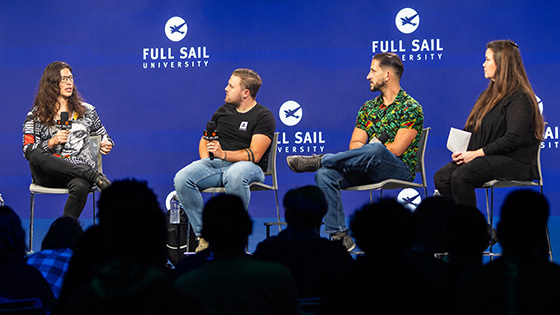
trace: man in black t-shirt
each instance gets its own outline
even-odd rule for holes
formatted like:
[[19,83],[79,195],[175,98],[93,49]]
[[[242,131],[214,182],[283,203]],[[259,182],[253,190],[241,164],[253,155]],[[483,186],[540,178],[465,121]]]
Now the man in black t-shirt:
[[178,198],[186,213],[199,242],[196,253],[208,247],[206,240],[201,239],[203,201],[200,191],[209,187],[224,186],[227,193],[239,196],[247,210],[250,198],[249,184],[253,182],[263,182],[268,159],[268,149],[271,143],[275,130],[275,120],[273,114],[267,108],[256,102],[256,95],[262,83],[260,76],[255,71],[248,69],[237,69],[232,74],[225,89],[226,93],[225,102],[212,116],[219,134],[219,139],[210,141],[202,137],[199,144],[199,154],[201,159],[193,162],[179,171],[174,178],[174,183]]

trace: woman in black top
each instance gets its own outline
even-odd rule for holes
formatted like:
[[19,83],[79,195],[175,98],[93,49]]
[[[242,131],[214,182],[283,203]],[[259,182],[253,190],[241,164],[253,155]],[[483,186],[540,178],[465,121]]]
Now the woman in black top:
[[486,79],[490,80],[488,87],[478,98],[468,118],[464,129],[472,133],[466,152],[453,153],[451,162],[436,172],[434,176],[435,187],[441,195],[451,197],[455,202],[476,207],[475,188],[480,187],[486,182],[495,179],[512,180],[510,179],[525,180],[538,179],[537,164],[537,151],[544,134],[544,122],[533,90],[528,80],[517,44],[509,40],[499,40],[488,43],[483,66]]

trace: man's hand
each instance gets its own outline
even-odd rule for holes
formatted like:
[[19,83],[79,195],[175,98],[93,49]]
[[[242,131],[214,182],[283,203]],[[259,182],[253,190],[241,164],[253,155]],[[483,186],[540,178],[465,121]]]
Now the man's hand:
[[51,149],[55,147],[57,145],[66,143],[68,140],[69,131],[67,130],[58,130],[56,134],[48,141],[48,145]]
[[213,154],[215,158],[224,159],[225,155],[225,153],[221,148],[221,146],[218,140],[214,140],[212,141],[208,141],[207,144],[207,150],[208,152]]

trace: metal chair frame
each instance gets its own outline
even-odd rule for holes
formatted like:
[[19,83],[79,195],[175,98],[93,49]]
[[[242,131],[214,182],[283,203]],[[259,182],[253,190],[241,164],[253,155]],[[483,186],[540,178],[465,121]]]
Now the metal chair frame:
[[[270,176],[272,181],[272,185],[267,184],[258,182],[254,182],[249,185],[251,191],[274,191],[275,195],[275,199],[277,214],[278,223],[282,222],[281,221],[280,216],[278,196],[278,189],[277,170],[276,163],[279,132],[275,132],[269,149],[268,162],[268,166],[264,176]],[[218,187],[210,187],[205,189],[200,192],[204,193],[212,193],[212,197],[216,193],[225,193],[225,187],[222,186]],[[281,230],[281,226],[279,224],[279,230]]]
[[421,183],[412,182],[396,179],[389,179],[381,181],[381,182],[363,185],[353,186],[340,190],[343,191],[364,191],[368,190],[370,194],[370,202],[373,202],[372,190],[380,190],[380,198],[383,198],[383,190],[389,190],[409,188],[424,188],[425,197],[427,197],[427,184],[424,160],[428,136],[431,128],[427,127],[423,128],[419,143],[419,146],[417,154],[417,164],[414,171],[421,174]]
[[[493,226],[494,195],[494,188],[528,187],[539,187],[541,195],[543,195],[543,180],[541,164],[541,148],[539,144],[539,148],[537,154],[537,163],[539,179],[537,180],[500,180],[494,179],[483,184],[480,188],[485,189],[486,203],[487,217],[488,225]],[[553,258],[551,246],[550,237],[548,226],[546,226],[546,232],[550,261],[553,262]],[[501,255],[492,252],[492,245],[489,246],[489,251],[484,253],[491,257]],[[489,190],[490,192],[490,199],[489,196]]]
[[[32,181],[29,187],[30,195],[30,214],[29,218],[30,222],[29,231],[29,251],[33,251],[33,235],[34,223],[35,201],[35,195],[40,194],[67,194],[69,193],[67,188],[54,188],[46,187],[39,185]],[[91,144],[93,151],[91,152],[96,154],[96,164],[98,172],[102,172],[102,155],[100,151],[101,136],[92,136],[90,138]],[[96,211],[95,198],[95,194],[98,189],[95,185],[90,190],[89,194],[92,194],[93,216],[93,223],[95,226],[95,217]]]

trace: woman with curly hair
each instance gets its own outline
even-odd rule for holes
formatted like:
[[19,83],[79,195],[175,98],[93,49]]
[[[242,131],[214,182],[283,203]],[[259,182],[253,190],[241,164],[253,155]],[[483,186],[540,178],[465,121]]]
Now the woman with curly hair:
[[[38,90],[33,107],[28,114],[23,127],[23,149],[24,155],[29,162],[32,175],[35,182],[42,186],[57,188],[68,188],[69,196],[64,208],[63,216],[79,217],[85,205],[90,188],[95,184],[98,188],[103,189],[111,184],[105,175],[95,170],[95,158],[90,150],[90,136],[98,135],[103,137],[100,147],[101,154],[109,154],[114,144],[101,122],[93,106],[82,101],[76,89],[71,67],[67,63],[56,61],[47,66],[40,80]],[[68,117],[68,125],[60,124],[61,116]]]

